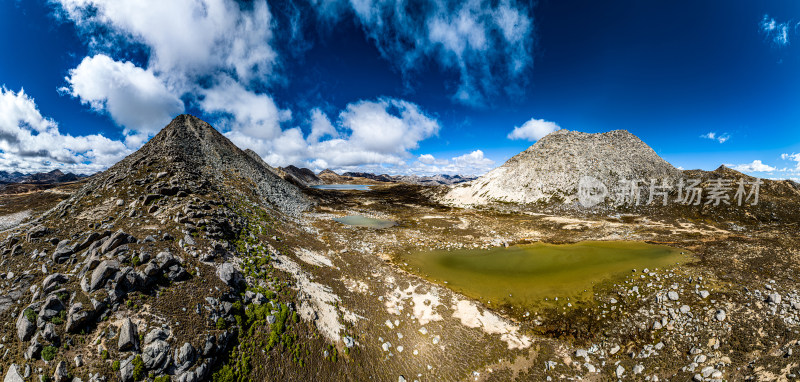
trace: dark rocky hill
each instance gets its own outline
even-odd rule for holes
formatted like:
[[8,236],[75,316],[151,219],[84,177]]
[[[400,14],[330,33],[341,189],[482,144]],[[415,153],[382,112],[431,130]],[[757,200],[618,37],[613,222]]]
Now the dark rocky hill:
[[81,189],[37,219],[0,233],[0,319],[3,323],[5,381],[45,376],[61,382],[77,377],[85,381],[163,380],[198,381],[210,379],[213,371],[229,377],[233,372],[219,365],[230,357],[229,351],[243,341],[249,327],[270,335],[266,317],[281,321],[281,332],[297,334],[306,329],[292,327],[293,291],[285,290],[278,295],[282,276],[267,266],[271,254],[275,255],[284,230],[312,202],[294,185],[277,176],[206,123],[189,115],[180,115],[139,150],[107,170],[91,178]]

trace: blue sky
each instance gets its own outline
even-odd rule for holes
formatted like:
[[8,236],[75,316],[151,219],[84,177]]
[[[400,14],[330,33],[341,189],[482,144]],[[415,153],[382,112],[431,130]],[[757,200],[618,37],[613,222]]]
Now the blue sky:
[[242,148],[252,148],[271,164],[395,173],[483,173],[523,150],[545,134],[559,128],[593,133],[625,128],[638,136],[675,166],[711,170],[724,163],[759,177],[800,178],[800,3],[793,1],[734,2],[704,1],[651,2],[541,1],[535,3],[506,0],[453,2],[308,0],[295,2],[261,1],[238,3],[231,0],[73,0],[24,1],[0,0],[0,170],[40,171],[56,168],[86,173],[102,170],[141,146],[176,115],[186,111],[208,120]]

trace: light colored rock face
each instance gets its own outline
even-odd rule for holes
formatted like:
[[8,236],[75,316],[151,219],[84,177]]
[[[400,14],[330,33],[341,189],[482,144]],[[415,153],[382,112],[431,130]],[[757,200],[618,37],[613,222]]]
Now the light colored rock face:
[[631,133],[621,130],[595,134],[559,130],[543,138],[521,153],[509,159],[506,163],[475,180],[452,188],[441,200],[446,203],[463,206],[487,204],[493,202],[534,203],[549,200],[553,197],[560,198],[565,203],[576,201],[578,196],[578,184],[583,177],[594,177],[607,187],[608,193],[607,202],[612,200],[621,179],[642,180],[657,179],[659,183],[664,179],[675,181],[681,172],[661,158],[647,145]]
[[24,382],[24,378],[20,375],[19,370],[19,366],[15,364],[12,364],[9,368],[4,379],[4,382]]

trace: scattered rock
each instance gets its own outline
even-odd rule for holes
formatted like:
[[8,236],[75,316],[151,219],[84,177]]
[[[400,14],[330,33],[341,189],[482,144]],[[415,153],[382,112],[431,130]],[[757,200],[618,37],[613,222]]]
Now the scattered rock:
[[677,301],[679,298],[679,296],[677,292],[673,291],[669,291],[668,294],[668,296],[669,300],[673,301]]
[[242,277],[240,273],[236,270],[233,264],[229,263],[224,263],[218,268],[217,273],[218,277],[226,284],[233,288],[238,288],[238,287],[242,281]]

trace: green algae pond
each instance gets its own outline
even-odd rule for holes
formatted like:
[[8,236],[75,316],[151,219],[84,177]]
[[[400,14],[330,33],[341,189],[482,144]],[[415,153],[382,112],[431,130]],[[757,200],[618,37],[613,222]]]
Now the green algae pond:
[[507,305],[529,308],[544,306],[560,305],[587,299],[591,296],[593,287],[601,283],[621,281],[635,269],[640,272],[644,269],[664,269],[690,260],[685,250],[671,247],[640,242],[612,241],[587,241],[571,244],[553,244],[539,243],[498,248],[421,251],[402,254],[396,259],[406,270],[448,287],[471,298],[484,302],[491,306]]
[[397,224],[394,221],[382,219],[371,218],[359,215],[350,215],[338,218],[334,218],[333,220],[346,225],[379,229],[388,228]]

